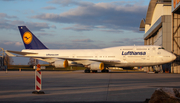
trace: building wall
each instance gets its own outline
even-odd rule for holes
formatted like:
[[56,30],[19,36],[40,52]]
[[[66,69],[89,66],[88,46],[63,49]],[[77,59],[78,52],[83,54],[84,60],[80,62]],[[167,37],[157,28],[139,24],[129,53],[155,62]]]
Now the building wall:
[[163,15],[161,18],[163,19],[161,20],[162,26],[155,31],[153,35],[144,41],[146,45],[156,45],[163,46],[166,50],[170,52],[172,51],[172,47],[171,46],[172,42],[170,41],[172,41],[171,28],[171,15]]
[[154,45],[157,45],[162,46],[162,28],[160,28],[157,33],[154,37]]
[[171,22],[172,18],[171,20],[171,15],[166,15],[162,17],[162,25],[163,29],[162,33],[163,31],[162,36],[162,45],[167,51],[171,52],[172,50],[172,37],[171,32],[172,34],[171,29]]

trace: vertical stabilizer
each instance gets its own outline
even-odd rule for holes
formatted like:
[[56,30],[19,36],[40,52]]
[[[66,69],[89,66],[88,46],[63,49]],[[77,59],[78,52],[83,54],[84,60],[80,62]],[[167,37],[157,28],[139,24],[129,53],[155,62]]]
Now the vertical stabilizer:
[[48,49],[34,34],[25,26],[18,26],[20,32],[24,45],[26,49]]

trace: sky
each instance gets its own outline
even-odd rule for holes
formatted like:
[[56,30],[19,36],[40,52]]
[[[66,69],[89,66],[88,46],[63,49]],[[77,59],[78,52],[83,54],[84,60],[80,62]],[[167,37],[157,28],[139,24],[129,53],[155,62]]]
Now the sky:
[[[24,47],[19,31],[17,26],[26,26],[50,49],[95,49],[113,47],[117,46],[136,45],[143,45],[143,38],[144,32],[139,31],[139,26],[142,18],[145,18],[148,7],[150,0],[0,0],[0,46],[6,50],[21,51]],[[28,57],[25,61],[25,59],[21,58],[14,58],[14,64],[27,64]]]

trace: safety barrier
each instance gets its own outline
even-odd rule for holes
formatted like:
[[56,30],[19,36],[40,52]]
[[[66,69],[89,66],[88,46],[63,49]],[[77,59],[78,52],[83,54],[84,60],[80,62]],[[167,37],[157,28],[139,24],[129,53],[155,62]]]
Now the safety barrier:
[[42,90],[41,92],[42,86],[42,80],[41,76],[42,74],[41,70],[41,66],[38,64],[35,70],[35,89],[36,91],[31,92],[34,94],[45,94]]

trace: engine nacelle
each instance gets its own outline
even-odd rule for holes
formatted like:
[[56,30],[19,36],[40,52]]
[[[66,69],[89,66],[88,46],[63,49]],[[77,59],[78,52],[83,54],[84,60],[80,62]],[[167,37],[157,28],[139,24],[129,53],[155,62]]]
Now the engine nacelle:
[[68,66],[68,61],[66,60],[58,60],[54,62],[54,66],[57,68],[67,68]]
[[103,70],[104,68],[104,63],[102,62],[95,62],[91,64],[90,64],[89,68],[92,70],[100,70],[98,69]]

